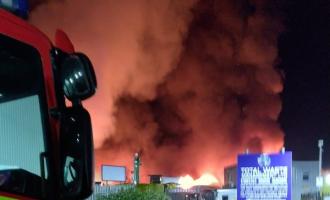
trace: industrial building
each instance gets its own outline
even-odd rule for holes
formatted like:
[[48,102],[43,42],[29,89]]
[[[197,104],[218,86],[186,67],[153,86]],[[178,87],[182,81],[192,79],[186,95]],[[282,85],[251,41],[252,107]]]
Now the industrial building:
[[319,161],[293,161],[292,166],[292,199],[295,200],[300,200],[302,195],[305,194],[315,194],[318,192],[318,188],[316,186],[316,179],[319,174]]
[[224,188],[236,188],[237,186],[237,166],[235,165],[231,165],[233,166],[226,167],[224,170]]
[[237,190],[235,189],[218,189],[217,192],[217,200],[237,200]]
[[194,187],[187,189],[177,188],[169,189],[167,190],[168,194],[172,200],[218,200],[217,197],[217,189],[211,186],[194,186]]

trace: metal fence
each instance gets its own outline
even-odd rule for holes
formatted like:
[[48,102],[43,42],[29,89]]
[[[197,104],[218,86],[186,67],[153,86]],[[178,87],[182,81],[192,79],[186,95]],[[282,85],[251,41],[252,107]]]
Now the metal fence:
[[106,186],[108,185],[103,186],[99,185],[94,185],[94,191],[92,195],[88,198],[85,200],[97,200],[97,197],[102,196],[106,196],[111,194],[116,193],[122,190],[130,189],[134,187],[133,185],[116,185]]
[[[201,188],[197,187],[193,189],[183,189],[179,188],[167,189],[166,192],[168,196],[169,196],[171,200],[215,200],[216,198],[216,193],[215,191],[207,190],[202,190]],[[101,196],[107,196],[118,192],[122,190],[125,190],[134,188],[134,185],[126,184],[128,185],[114,185],[110,186],[104,185],[103,186],[99,185],[94,185],[94,191],[92,195],[88,198],[85,200],[96,200]]]
[[320,193],[316,192],[317,193],[312,193],[302,194],[301,196],[301,200],[322,200],[321,195],[320,197]]

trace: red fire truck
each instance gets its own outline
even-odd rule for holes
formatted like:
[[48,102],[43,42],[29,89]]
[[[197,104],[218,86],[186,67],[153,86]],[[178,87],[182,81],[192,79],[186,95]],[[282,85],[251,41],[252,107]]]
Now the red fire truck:
[[96,88],[96,78],[91,62],[84,54],[75,52],[72,44],[66,34],[62,31],[58,30],[55,35],[54,44],[41,32],[23,19],[27,17],[27,8],[25,0],[0,0],[0,148],[0,199],[84,199],[92,193],[93,173],[93,145],[91,121],[88,111],[82,106],[82,101],[94,95]]

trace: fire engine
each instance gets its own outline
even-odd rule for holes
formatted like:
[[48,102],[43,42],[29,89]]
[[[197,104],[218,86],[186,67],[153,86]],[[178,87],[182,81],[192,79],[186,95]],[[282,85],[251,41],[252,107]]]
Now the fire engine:
[[89,58],[84,54],[75,52],[74,47],[65,32],[57,29],[53,45],[47,36],[26,21],[28,12],[26,0],[0,0],[0,148],[0,199],[86,199],[93,191],[93,145],[91,121],[89,113],[83,106],[82,101],[94,95],[97,84],[95,74]]

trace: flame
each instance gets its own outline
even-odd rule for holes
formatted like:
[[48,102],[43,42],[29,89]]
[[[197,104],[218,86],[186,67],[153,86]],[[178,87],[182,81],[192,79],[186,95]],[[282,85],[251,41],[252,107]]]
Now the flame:
[[211,174],[207,173],[205,174],[204,174],[199,178],[195,180],[189,175],[183,176],[185,177],[180,177],[178,182],[180,187],[184,189],[188,189],[194,186],[200,185],[198,186],[205,185],[211,185],[218,184],[219,182],[215,176]]
[[181,188],[186,189],[190,188],[194,186],[194,180],[191,176],[187,175],[183,177],[180,177],[178,182]]

